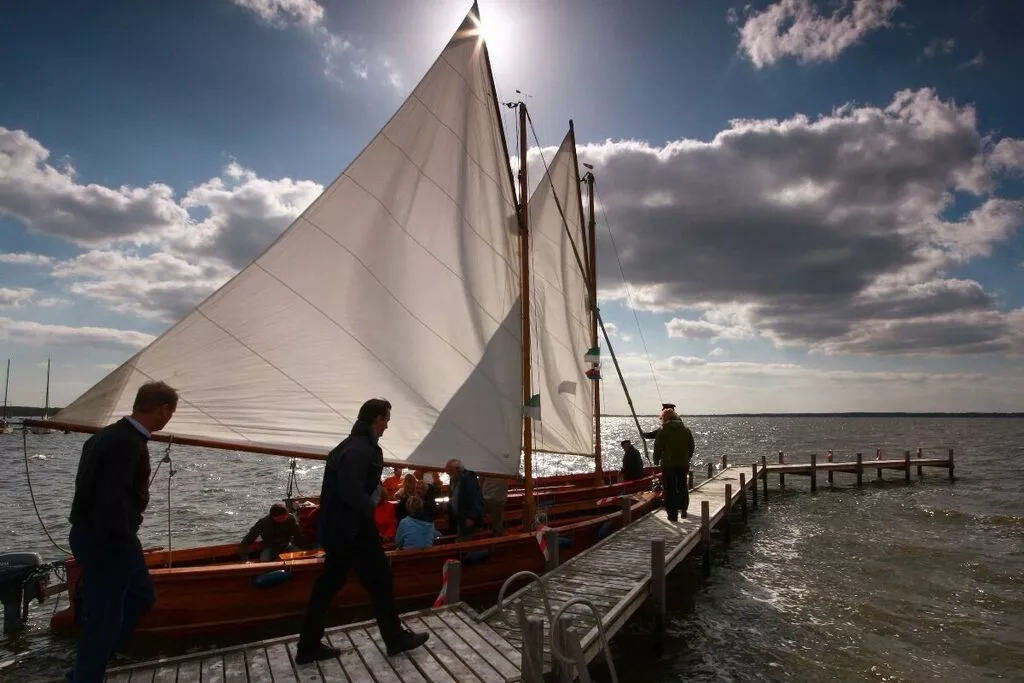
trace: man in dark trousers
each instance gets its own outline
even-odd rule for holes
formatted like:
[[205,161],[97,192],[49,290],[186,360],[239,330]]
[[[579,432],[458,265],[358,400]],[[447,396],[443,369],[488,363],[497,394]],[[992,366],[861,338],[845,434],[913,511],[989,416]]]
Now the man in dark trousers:
[[481,528],[486,508],[484,497],[476,473],[465,468],[459,459],[451,459],[446,463],[445,470],[450,477],[449,494],[449,524],[455,528],[458,539],[468,538],[477,530]]
[[662,426],[655,441],[653,458],[655,465],[662,465],[663,498],[669,522],[678,522],[678,515],[687,516],[688,500],[687,476],[691,460],[695,450],[694,438],[691,431],[676,414],[673,409],[664,409],[661,414]]
[[635,480],[643,477],[643,464],[641,455],[637,449],[632,445],[631,440],[627,439],[621,442],[624,451],[621,472],[624,480]]
[[388,427],[391,415],[391,404],[385,399],[370,399],[362,405],[349,436],[330,452],[325,466],[318,519],[318,535],[326,554],[323,571],[314,583],[297,645],[296,663],[301,664],[337,657],[341,650],[322,643],[324,620],[334,597],[344,585],[348,572],[352,567],[371,599],[377,621],[389,657],[415,648],[426,642],[428,634],[411,632],[402,625],[394,601],[391,570],[375,523],[374,512],[383,490],[381,483],[383,456],[378,441]]
[[[659,433],[661,428],[658,427],[648,432],[642,432],[641,435],[644,439],[656,439]],[[675,411],[676,404],[672,403],[662,403],[662,411],[669,410]]]
[[85,442],[78,467],[71,513],[70,547],[81,570],[83,620],[71,680],[76,683],[99,683],[104,679],[107,663],[114,651],[133,631],[139,619],[151,609],[155,596],[137,533],[149,500],[150,463],[147,443],[151,434],[164,428],[176,410],[178,398],[176,391],[162,381],[142,385],[137,391],[132,415],[102,429]]

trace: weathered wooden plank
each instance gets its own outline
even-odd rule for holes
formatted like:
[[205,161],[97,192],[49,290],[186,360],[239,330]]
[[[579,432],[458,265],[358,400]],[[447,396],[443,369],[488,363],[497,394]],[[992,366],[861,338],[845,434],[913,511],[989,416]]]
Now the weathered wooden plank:
[[466,624],[455,614],[448,612],[442,612],[437,616],[445,623],[476,651],[488,659],[486,660],[507,679],[517,677],[519,673],[518,667],[507,660],[497,650],[475,631]]
[[197,659],[190,661],[180,662],[177,667],[177,683],[193,682],[198,683],[201,681],[202,660]]
[[225,683],[244,683],[248,680],[247,671],[244,653],[240,651],[225,653],[223,656],[223,670]]
[[134,670],[130,672],[130,683],[152,683],[155,672],[153,668],[143,668],[145,669]]
[[502,638],[484,622],[469,617],[462,613],[454,613],[460,619],[470,628],[476,631],[485,641],[489,643],[505,657],[518,671],[521,660],[520,653]]
[[372,673],[375,679],[380,683],[401,683],[401,679],[392,666],[389,659],[383,655],[372,640],[365,629],[354,629],[344,633],[350,639],[366,666]]
[[157,667],[153,675],[152,683],[176,683],[177,679],[177,666],[174,664],[165,664]]
[[466,641],[438,615],[434,614],[422,617],[423,621],[439,639],[443,641],[460,660],[480,678],[487,683],[497,683],[505,681],[506,677],[487,660],[484,655],[476,650]]
[[468,667],[459,656],[454,653],[439,635],[420,619],[407,619],[406,622],[413,630],[429,632],[430,637],[424,647],[452,679],[460,683],[464,682],[473,683],[483,680]]
[[336,658],[301,665],[294,662],[297,652],[297,641],[285,644],[288,656],[293,664],[296,677],[302,683],[318,683],[322,681],[328,681],[332,683],[347,683],[348,679],[343,670],[340,663]]
[[248,674],[248,680],[252,683],[273,683],[273,680],[269,665],[265,648],[261,646],[248,649],[244,652]]
[[274,683],[294,683],[298,680],[289,655],[286,645],[283,643],[277,643],[267,647],[265,649]]
[[403,683],[428,683],[412,658],[412,654],[423,650],[417,647],[415,651],[403,653],[392,657],[387,657],[385,644],[377,628],[367,628],[368,641],[376,646],[382,657],[386,657],[395,672]]
[[202,683],[224,683],[225,679],[224,673],[224,660],[222,655],[213,655],[203,659],[201,663],[201,679]]
[[346,635],[341,631],[328,632],[325,636],[329,643],[341,650],[338,660],[346,675],[353,682],[374,681],[375,679],[367,668],[365,663],[355,647]]
[[104,679],[104,683],[130,683],[131,672],[127,671],[122,671],[109,674]]

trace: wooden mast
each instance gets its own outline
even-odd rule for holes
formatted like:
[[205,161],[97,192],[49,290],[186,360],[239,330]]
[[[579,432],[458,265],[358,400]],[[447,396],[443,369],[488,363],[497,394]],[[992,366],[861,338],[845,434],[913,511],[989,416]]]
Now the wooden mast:
[[529,232],[527,159],[527,110],[524,102],[518,102],[520,147],[519,152],[520,165],[519,174],[519,208],[521,267],[522,347],[522,377],[524,416],[523,421],[524,493],[523,526],[531,529],[535,511],[533,488],[532,453],[532,419],[527,410],[532,396],[531,367],[531,339],[529,251],[530,247]]
[[[587,184],[589,212],[587,231],[587,236],[589,244],[589,292],[591,312],[591,347],[598,347],[597,285],[596,232],[594,186],[595,179],[593,173],[588,171],[584,178]],[[603,471],[601,431],[600,400],[600,380],[595,380],[593,384],[595,435],[595,469],[599,478]]]

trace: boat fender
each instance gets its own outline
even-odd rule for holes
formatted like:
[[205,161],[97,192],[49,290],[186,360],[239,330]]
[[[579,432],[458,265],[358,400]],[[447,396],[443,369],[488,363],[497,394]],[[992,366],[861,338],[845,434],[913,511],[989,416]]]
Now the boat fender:
[[292,578],[292,572],[288,569],[280,569],[264,573],[253,578],[252,583],[255,587],[267,587],[276,585],[284,582]]
[[607,537],[612,533],[613,527],[612,521],[608,520],[603,523],[599,528],[597,534],[597,538],[601,540]]
[[571,536],[559,536],[558,540],[560,548],[566,548],[571,546],[572,540]]

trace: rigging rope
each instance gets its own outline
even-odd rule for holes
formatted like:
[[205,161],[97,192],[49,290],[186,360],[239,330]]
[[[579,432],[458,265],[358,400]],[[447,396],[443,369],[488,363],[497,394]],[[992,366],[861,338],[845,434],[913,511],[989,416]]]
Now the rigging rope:
[[54,540],[43,521],[37,505],[30,476],[29,461],[27,450],[27,440],[28,426],[22,426],[23,442],[23,451],[26,477],[31,499],[35,513],[42,529],[53,546],[62,552],[70,556],[74,554],[70,551],[61,546]]
[[653,365],[639,321],[633,301],[628,282],[625,276],[621,261],[604,205],[599,194],[595,193],[606,226],[626,292],[629,305],[633,315],[646,357],[648,361],[656,391],[659,399],[659,403],[663,402],[663,398]]
[[[163,462],[167,462],[169,466],[167,481],[167,567],[172,568],[172,540],[171,517],[172,506],[171,505],[171,479],[176,473],[171,458],[171,450],[173,443],[173,435],[168,441],[164,456],[158,464],[157,468],[153,475],[154,479],[160,467]],[[150,484],[154,480],[151,478]]]

